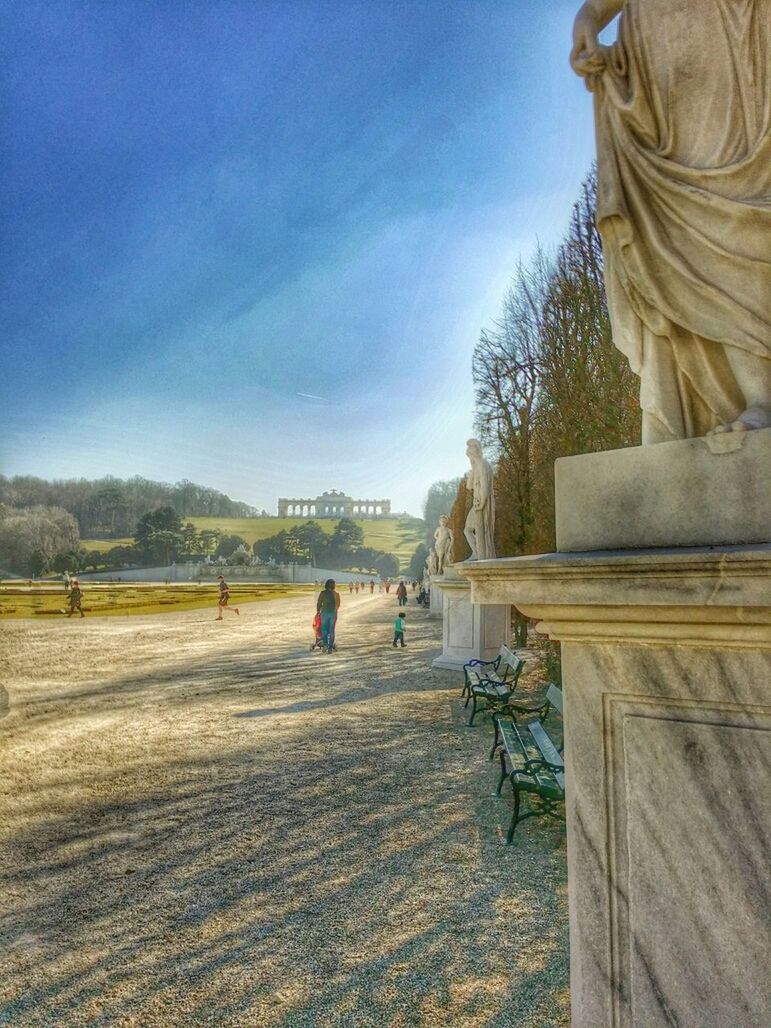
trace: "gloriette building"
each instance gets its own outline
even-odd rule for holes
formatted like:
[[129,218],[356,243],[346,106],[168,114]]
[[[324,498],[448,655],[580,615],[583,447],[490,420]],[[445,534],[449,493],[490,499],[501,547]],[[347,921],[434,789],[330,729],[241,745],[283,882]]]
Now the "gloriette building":
[[347,517],[354,518],[384,518],[391,517],[391,501],[387,499],[356,499],[336,490],[331,490],[314,499],[304,499],[278,498],[278,517],[336,518]]

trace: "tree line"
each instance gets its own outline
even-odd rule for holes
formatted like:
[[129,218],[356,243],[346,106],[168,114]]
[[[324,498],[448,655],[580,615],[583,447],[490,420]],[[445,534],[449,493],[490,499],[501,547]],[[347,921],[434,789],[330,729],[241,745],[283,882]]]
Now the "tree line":
[[307,562],[318,567],[376,573],[385,578],[397,576],[399,572],[399,561],[394,555],[364,545],[364,533],[362,528],[349,518],[343,518],[337,524],[331,534],[326,533],[315,521],[308,521],[254,543],[253,552],[260,560],[280,563]]
[[604,285],[601,240],[595,223],[596,175],[593,169],[585,180],[573,209],[565,238],[551,257],[539,249],[527,264],[520,264],[504,297],[499,317],[490,329],[483,330],[473,355],[472,368],[475,391],[475,422],[480,438],[496,460],[496,549],[500,555],[536,553],[555,549],[554,462],[558,457],[636,445],[640,438],[639,382],[621,353],[613,344]]
[[[475,429],[495,465],[496,551],[501,556],[547,552],[555,549],[554,461],[561,456],[639,445],[640,436],[639,381],[613,343],[604,286],[602,248],[595,222],[596,175],[593,169],[584,181],[572,211],[564,239],[551,255],[539,248],[530,260],[517,265],[495,321],[482,331],[471,358],[475,398]],[[465,560],[470,552],[462,531],[472,500],[463,479],[434,483],[426,499],[427,546],[431,546],[433,529],[440,513],[449,513],[455,541],[455,560]],[[413,558],[415,569],[425,560],[425,548],[419,547]]]
[[242,536],[224,533],[217,529],[198,529],[190,522],[184,523],[173,508],[163,507],[145,514],[137,524],[133,547],[114,548],[101,556],[104,562],[132,559],[143,563],[154,562],[167,564],[176,559],[202,559],[208,556],[234,564],[248,563],[252,555],[263,562],[288,563],[309,563],[319,567],[379,572],[385,577],[398,574],[399,562],[394,555],[364,546],[364,530],[349,518],[339,520],[331,534],[326,532],[315,521],[306,521],[294,527],[253,543],[250,551]]
[[249,563],[254,555],[263,562],[290,563],[311,563],[319,567],[354,570],[391,577],[399,573],[399,561],[394,555],[364,545],[364,531],[350,519],[341,519],[329,535],[316,522],[308,521],[254,543],[250,551],[243,537],[213,528],[198,529],[191,521],[185,522],[173,507],[163,506],[144,513],[135,525],[132,543],[85,551],[81,546],[77,522],[73,515],[61,508],[37,506],[18,510],[0,504],[0,573],[36,576],[52,572],[98,570],[119,570],[128,566],[168,565],[175,560],[203,560],[209,557],[233,564]]
[[109,476],[98,480],[74,479],[49,481],[30,476],[18,476],[11,478],[0,476],[0,504],[18,511],[42,507],[60,508],[68,512],[76,519],[81,537],[110,539],[131,536],[140,518],[148,511],[167,506],[172,508],[182,517],[210,516],[225,517],[250,517],[259,515],[256,509],[247,504],[233,500],[217,490],[184,480],[172,485],[136,476],[126,480]]

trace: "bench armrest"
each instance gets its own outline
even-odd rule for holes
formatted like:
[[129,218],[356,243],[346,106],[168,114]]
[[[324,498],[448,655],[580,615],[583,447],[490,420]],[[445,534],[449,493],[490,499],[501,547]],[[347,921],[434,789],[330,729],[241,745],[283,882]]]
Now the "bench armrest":
[[557,765],[552,763],[543,758],[531,758],[526,760],[521,768],[515,769],[517,771],[522,771],[529,773],[540,768],[556,773],[564,773],[565,768],[563,764]]
[[551,703],[547,700],[537,705],[530,705],[521,703],[517,700],[506,700],[506,707],[514,711],[521,713],[541,715],[546,716],[551,708]]
[[500,662],[500,657],[496,657],[495,659],[486,661],[479,659],[473,659],[463,665],[464,669],[468,668],[493,665],[497,669]]

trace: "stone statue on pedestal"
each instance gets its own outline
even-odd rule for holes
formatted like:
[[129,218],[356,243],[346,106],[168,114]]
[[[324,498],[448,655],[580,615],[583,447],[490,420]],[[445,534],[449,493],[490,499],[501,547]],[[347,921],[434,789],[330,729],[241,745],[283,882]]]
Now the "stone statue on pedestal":
[[437,555],[433,547],[429,552],[426,562],[426,570],[429,576],[436,576],[439,572]]
[[[643,444],[766,427],[771,423],[771,289],[769,175],[771,164],[771,74],[768,56],[771,39],[771,0],[586,0],[575,18],[571,64],[594,94],[598,161],[597,223],[602,238],[607,296],[614,341],[640,379],[640,400],[643,413]],[[620,12],[618,37],[610,47],[599,44],[598,33]]]
[[471,464],[471,468],[466,477],[467,488],[473,493],[473,502],[464,527],[464,535],[471,549],[470,560],[492,559],[496,556],[494,538],[495,513],[494,476],[493,468],[483,456],[481,444],[476,438],[468,439],[466,452]]
[[442,575],[446,566],[453,562],[454,534],[448,523],[449,519],[447,515],[441,515],[436,529],[434,533],[435,547],[436,556],[437,560],[438,574]]

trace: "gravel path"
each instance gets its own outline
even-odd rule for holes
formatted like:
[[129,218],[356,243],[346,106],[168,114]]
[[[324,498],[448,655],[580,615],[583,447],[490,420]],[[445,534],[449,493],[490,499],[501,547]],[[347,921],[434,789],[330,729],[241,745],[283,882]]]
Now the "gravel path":
[[240,617],[214,623],[214,610],[145,617],[4,623],[0,628],[0,652],[11,711],[0,723],[0,1025],[101,1025],[366,1026],[449,1025],[547,1027],[568,1025],[565,829],[550,820],[525,821],[510,849],[502,846],[510,804],[494,797],[495,767],[486,761],[490,725],[464,729],[458,674],[430,669],[430,659],[439,649],[440,624],[410,603],[405,651],[390,648],[394,596],[344,596],[336,655],[312,654],[308,597],[245,606]]

